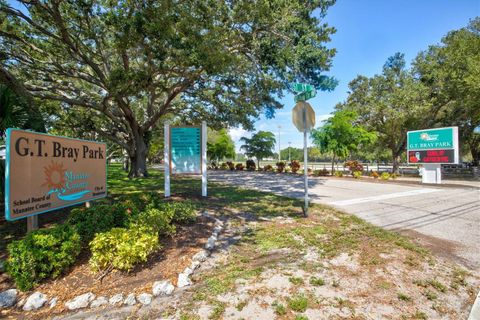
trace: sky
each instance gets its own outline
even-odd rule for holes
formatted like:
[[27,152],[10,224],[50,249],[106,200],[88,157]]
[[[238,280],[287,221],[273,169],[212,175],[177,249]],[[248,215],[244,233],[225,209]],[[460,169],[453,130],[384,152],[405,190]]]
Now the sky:
[[[470,19],[480,15],[480,0],[337,0],[336,4],[330,8],[325,19],[328,24],[335,27],[337,31],[326,46],[338,49],[333,61],[332,69],[326,74],[334,77],[340,82],[333,92],[317,92],[317,96],[309,101],[316,113],[316,120],[317,126],[324,120],[328,118],[337,103],[344,101],[348,94],[348,83],[358,75],[371,76],[380,73],[387,58],[397,52],[404,53],[407,63],[411,62],[419,52],[427,49],[429,45],[439,44],[442,37],[452,30],[458,29],[467,25]],[[264,130],[274,132],[277,139],[276,153],[278,150],[278,138],[280,129],[280,145],[281,149],[288,147],[290,141],[292,147],[303,147],[303,135],[293,125],[291,119],[291,111],[294,106],[293,96],[289,94],[282,99],[283,109],[277,111],[274,119],[267,119],[263,117],[255,123],[256,130]],[[230,133],[236,144],[237,152],[241,146],[239,139],[243,136],[250,137],[252,132],[247,132],[241,128],[231,128]]]

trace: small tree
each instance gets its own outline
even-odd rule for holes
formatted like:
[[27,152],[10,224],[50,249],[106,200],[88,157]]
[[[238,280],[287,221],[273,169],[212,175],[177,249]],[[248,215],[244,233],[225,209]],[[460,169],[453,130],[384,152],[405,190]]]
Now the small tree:
[[332,153],[332,173],[333,175],[335,159],[344,158],[351,152],[357,151],[359,147],[371,143],[375,138],[375,134],[367,131],[362,127],[355,123],[357,117],[356,113],[349,111],[336,111],[333,117],[329,118],[322,127],[312,130],[311,135],[314,144],[324,152],[328,152]]
[[227,158],[235,158],[235,146],[233,141],[229,135],[226,129],[222,129],[218,131],[216,131],[209,129],[208,132],[207,150],[207,154],[210,159],[214,159],[218,161]]
[[257,160],[257,167],[260,167],[260,161],[264,158],[271,156],[273,156],[273,149],[275,145],[276,141],[275,136],[272,132],[263,131],[259,131],[250,138],[242,137],[240,140],[244,142],[245,144],[241,146],[241,149],[245,150],[245,154],[250,157],[255,157]]

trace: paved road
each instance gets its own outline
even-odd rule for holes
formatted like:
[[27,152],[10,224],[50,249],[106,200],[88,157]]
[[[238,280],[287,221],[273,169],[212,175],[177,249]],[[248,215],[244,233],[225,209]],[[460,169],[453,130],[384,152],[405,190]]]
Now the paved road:
[[[379,182],[362,182],[351,179],[327,178],[316,178],[310,178],[309,184],[311,201],[335,206],[349,213],[354,214],[376,225],[403,233],[413,237],[433,251],[448,258],[452,258],[469,268],[479,271],[480,265],[480,183],[475,187],[438,187]],[[263,173],[237,172],[209,172],[209,179],[276,193],[287,196],[303,198],[303,178],[298,176]]]

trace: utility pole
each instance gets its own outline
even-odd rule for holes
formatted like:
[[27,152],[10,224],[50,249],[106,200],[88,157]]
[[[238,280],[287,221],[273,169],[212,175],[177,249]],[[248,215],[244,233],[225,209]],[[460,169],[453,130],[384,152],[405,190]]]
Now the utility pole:
[[279,163],[281,160],[281,153],[280,138],[280,133],[281,125],[278,125],[278,130],[279,128],[278,134],[279,132],[278,137],[278,151],[279,149],[278,155],[278,159]]
[[289,148],[289,163],[291,163],[291,142],[288,142]]

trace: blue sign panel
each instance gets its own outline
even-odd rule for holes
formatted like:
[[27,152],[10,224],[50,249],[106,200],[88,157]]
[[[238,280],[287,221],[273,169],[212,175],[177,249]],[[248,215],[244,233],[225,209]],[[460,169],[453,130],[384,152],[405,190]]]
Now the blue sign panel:
[[201,127],[172,127],[170,132],[171,148],[171,169],[173,174],[178,173],[201,174]]

